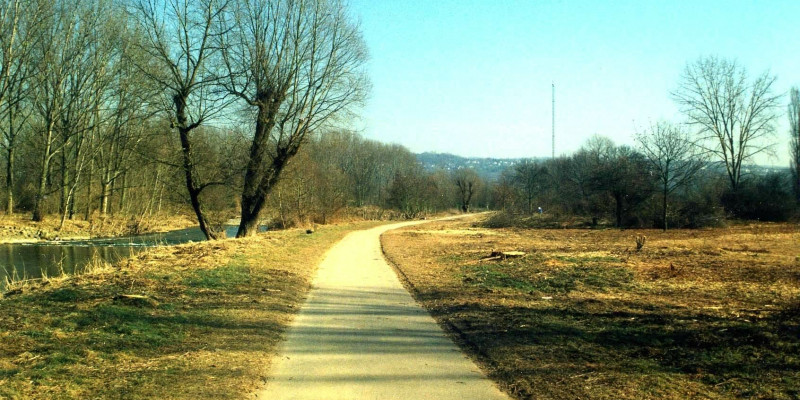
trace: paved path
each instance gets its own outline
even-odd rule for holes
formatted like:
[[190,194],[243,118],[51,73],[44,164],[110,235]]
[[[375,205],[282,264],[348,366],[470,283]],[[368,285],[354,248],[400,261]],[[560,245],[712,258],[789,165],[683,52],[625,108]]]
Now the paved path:
[[392,268],[385,262],[380,248],[379,235],[385,231],[414,223],[403,223],[350,233],[330,250],[321,264],[308,298],[289,330],[281,354],[272,367],[271,376],[264,390],[256,394],[258,399],[459,399],[507,399],[447,337],[425,310],[418,306],[401,284]]

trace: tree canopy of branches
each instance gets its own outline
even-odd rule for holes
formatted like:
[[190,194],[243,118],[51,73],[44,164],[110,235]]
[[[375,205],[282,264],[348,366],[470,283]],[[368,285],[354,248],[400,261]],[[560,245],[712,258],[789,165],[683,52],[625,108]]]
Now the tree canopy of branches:
[[224,235],[209,223],[201,199],[201,193],[210,186],[222,184],[222,179],[218,180],[202,175],[197,166],[198,160],[194,150],[195,143],[191,133],[219,113],[225,104],[225,99],[214,91],[219,78],[214,58],[217,54],[218,33],[215,25],[228,6],[227,1],[207,0],[194,1],[188,0],[140,0],[134,5],[145,39],[141,45],[148,58],[139,60],[139,70],[162,91],[170,119],[180,139],[184,177],[190,200],[201,230],[210,240]]
[[628,146],[617,147],[609,139],[601,138],[597,147],[592,146],[593,140],[589,141],[587,151],[590,155],[592,170],[591,187],[595,191],[610,197],[614,205],[615,226],[620,227],[624,226],[626,216],[633,209],[649,198],[652,193],[652,183],[644,156]]
[[297,152],[309,133],[333,123],[335,118],[343,116],[351,107],[362,102],[368,88],[364,67],[367,57],[366,47],[357,25],[350,20],[343,2],[338,0],[241,0],[232,6],[221,29],[220,50],[227,70],[224,85],[227,91],[248,105],[254,118],[252,142],[249,153],[241,199],[241,222],[236,237],[249,236],[256,231],[259,215],[265,204],[266,196],[278,181],[282,171]]
[[535,197],[542,188],[542,179],[547,173],[547,169],[543,166],[531,160],[524,160],[514,167],[514,171],[513,180],[516,186],[522,191],[527,207],[527,212],[531,214],[535,211],[533,202]]
[[775,112],[780,97],[772,93],[772,87],[776,78],[766,72],[749,82],[745,69],[733,61],[708,56],[686,66],[679,88],[673,94],[675,99],[689,119],[689,123],[696,127],[699,137],[698,144],[718,158],[724,164],[733,193],[739,187],[742,177],[742,166],[756,155],[769,150],[770,144],[764,140],[775,133],[773,123],[777,116]]
[[650,126],[648,130],[637,134],[636,139],[642,152],[646,157],[659,182],[662,199],[662,218],[664,231],[668,229],[667,215],[669,194],[678,188],[688,184],[704,164],[703,160],[697,150],[686,131],[668,122],[660,121]]
[[0,144],[4,151],[6,165],[5,180],[7,190],[6,197],[6,213],[11,215],[14,210],[15,165],[20,135],[31,114],[29,104],[24,104],[32,86],[27,82],[33,70],[31,57],[40,37],[39,33],[45,12],[45,2],[38,1],[1,0],[0,5],[0,129],[2,133]]
[[[110,71],[109,64],[118,60],[122,42],[118,36],[121,25],[110,1],[86,1],[62,2],[50,2],[33,56],[34,60],[32,101],[36,115],[37,135],[42,150],[39,175],[33,210],[33,220],[40,221],[43,217],[43,202],[49,193],[47,186],[50,170],[56,156],[60,156],[61,184],[62,192],[60,210],[66,214],[70,193],[69,187],[74,185],[85,164],[86,157],[85,134],[97,121],[97,115],[86,111],[97,109],[105,100],[112,78],[104,72]],[[70,172],[67,162],[75,164]]]
[[788,112],[790,127],[790,158],[791,156],[790,166],[793,177],[793,188],[797,201],[800,202],[800,90],[796,87],[791,89],[789,108]]
[[474,195],[477,193],[479,185],[481,184],[480,179],[477,174],[473,169],[465,168],[454,170],[451,178],[457,189],[459,197],[461,211],[465,213],[471,211],[471,203]]

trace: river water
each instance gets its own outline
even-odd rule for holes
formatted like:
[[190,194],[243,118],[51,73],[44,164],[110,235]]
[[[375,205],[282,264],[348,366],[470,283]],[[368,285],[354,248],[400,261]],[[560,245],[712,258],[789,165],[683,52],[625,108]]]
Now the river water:
[[[206,240],[199,228],[189,228],[163,233],[105,239],[77,240],[33,243],[14,243],[0,244],[0,291],[4,288],[7,279],[37,279],[43,276],[54,277],[66,273],[79,273],[94,260],[100,260],[112,263],[131,256],[149,247],[163,245],[172,245],[195,241]],[[237,226],[226,226],[227,237],[235,237]]]

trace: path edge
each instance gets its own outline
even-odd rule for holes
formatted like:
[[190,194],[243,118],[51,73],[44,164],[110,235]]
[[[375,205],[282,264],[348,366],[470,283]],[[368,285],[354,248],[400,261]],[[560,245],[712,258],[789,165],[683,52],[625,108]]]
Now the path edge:
[[[409,226],[404,226],[388,230],[379,236],[380,248],[384,259],[389,266],[391,266],[403,286],[411,295],[414,300],[440,327],[444,332],[448,338],[454,342],[465,356],[475,363],[484,375],[500,390],[505,394],[514,399],[523,400],[515,392],[513,386],[507,384],[500,380],[498,373],[499,369],[497,364],[488,354],[481,350],[479,346],[470,340],[464,332],[452,323],[444,318],[437,318],[425,304],[419,300],[420,292],[393,258],[386,253],[385,249],[383,235],[386,233],[405,228]],[[434,222],[438,220],[425,221],[428,222]]]

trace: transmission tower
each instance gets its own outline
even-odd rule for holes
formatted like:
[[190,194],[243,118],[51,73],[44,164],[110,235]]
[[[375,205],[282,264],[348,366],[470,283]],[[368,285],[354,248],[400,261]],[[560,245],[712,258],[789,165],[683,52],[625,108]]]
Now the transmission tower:
[[551,91],[552,97],[551,95],[552,101],[552,149],[551,156],[554,160],[555,156],[555,90],[554,81],[552,84]]

